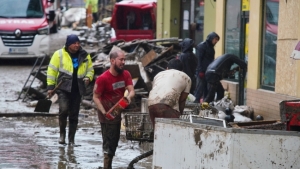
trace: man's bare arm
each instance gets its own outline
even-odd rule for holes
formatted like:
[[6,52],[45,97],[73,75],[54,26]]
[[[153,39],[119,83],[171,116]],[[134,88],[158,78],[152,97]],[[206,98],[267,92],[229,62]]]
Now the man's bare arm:
[[133,85],[129,85],[125,88],[128,90],[128,95],[126,96],[129,101],[130,103],[131,101],[131,100],[135,95],[135,93]]
[[96,84],[94,87],[93,98],[93,100],[97,108],[101,113],[105,115],[106,113],[106,112],[100,100],[99,99],[101,95],[102,94],[99,94],[95,93],[95,90],[97,86]]

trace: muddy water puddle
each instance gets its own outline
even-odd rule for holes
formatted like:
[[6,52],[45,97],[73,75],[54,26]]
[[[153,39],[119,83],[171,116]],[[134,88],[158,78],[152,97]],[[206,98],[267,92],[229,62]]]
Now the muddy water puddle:
[[[59,134],[57,117],[0,117],[0,169],[5,168],[14,169],[33,168],[50,169],[55,168],[59,169],[74,168],[90,169],[100,167],[103,163],[102,142],[101,129],[97,119],[96,116],[85,118],[80,118],[77,132],[75,138],[75,142],[77,146],[59,145],[58,140]],[[152,143],[146,143],[140,144],[137,142],[133,142],[126,140],[125,133],[123,130],[121,136],[117,150],[116,155],[113,160],[113,168],[126,169],[131,160],[152,148]],[[134,165],[135,169],[151,168],[152,156],[142,160]]]

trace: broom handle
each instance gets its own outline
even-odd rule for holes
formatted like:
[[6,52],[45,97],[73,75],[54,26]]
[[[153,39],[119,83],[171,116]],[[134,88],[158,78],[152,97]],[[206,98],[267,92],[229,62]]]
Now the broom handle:
[[[58,88],[59,88],[63,81],[62,79],[58,84],[52,91],[53,94]],[[50,99],[52,96],[50,98],[48,94],[46,98]]]

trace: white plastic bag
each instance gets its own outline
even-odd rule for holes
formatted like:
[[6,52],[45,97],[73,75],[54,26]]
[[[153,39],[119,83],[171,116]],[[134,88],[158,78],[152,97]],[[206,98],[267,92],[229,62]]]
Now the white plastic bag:
[[300,40],[295,47],[290,57],[291,58],[296,59],[294,60],[299,60],[300,58]]

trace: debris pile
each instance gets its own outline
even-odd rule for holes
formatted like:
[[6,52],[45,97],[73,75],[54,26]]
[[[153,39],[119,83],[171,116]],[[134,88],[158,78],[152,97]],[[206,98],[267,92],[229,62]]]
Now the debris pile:
[[101,48],[110,41],[111,35],[111,29],[110,24],[104,22],[100,22],[100,21],[96,23],[94,23],[92,24],[92,28],[88,28],[87,26],[79,27],[77,27],[73,30],[79,31],[79,37],[81,44],[82,47],[86,47],[86,45],[93,48]]
[[[125,52],[126,59],[125,68],[127,70],[131,73],[134,83],[134,87],[136,91],[137,102],[139,102],[142,97],[147,97],[148,93],[152,87],[152,81],[155,75],[161,71],[166,70],[169,59],[170,60],[177,57],[181,49],[179,45],[180,39],[176,38],[145,40],[136,40],[128,42],[121,40],[119,40],[109,43],[109,34],[110,28],[109,24],[98,23],[93,25],[93,30],[86,27],[78,28],[80,35],[79,35],[81,43],[84,48],[90,48],[95,49],[89,54],[91,55],[95,72],[95,79],[110,67],[110,61],[108,55],[113,48],[119,48]],[[35,91],[33,92],[28,92],[29,98],[35,100],[45,98],[47,93],[46,88],[46,73],[48,65],[45,65],[41,68],[36,70],[32,75],[36,74],[35,78],[40,80],[41,84],[38,89],[36,87],[28,91]],[[92,108],[94,105],[90,102],[92,99],[92,93],[95,80],[93,80],[87,88],[86,94],[83,98],[82,104]]]
[[[170,60],[177,57],[177,56],[180,51],[179,43],[180,39],[176,38],[170,38],[166,39],[142,40],[138,40],[127,42],[121,40],[110,43],[107,44],[94,53],[92,57],[94,70],[95,70],[95,78],[101,74],[105,71],[110,67],[109,52],[115,48],[119,48],[125,52],[126,60],[125,65],[125,69],[130,72],[134,82],[134,87],[136,91],[136,96],[138,100],[146,96],[152,87],[152,82],[155,75],[161,71],[166,70],[169,59]],[[93,83],[87,88],[87,95],[83,98],[91,101],[92,97]]]
[[59,16],[61,19],[61,23],[59,24],[63,27],[71,27],[76,28],[76,27],[81,25],[85,25],[86,15],[86,9],[84,8],[76,7],[74,8],[70,8],[67,10],[64,8]]
[[[87,87],[86,93],[83,97],[81,104],[86,109],[92,109],[96,107],[92,100],[95,81],[99,75],[109,69],[110,65],[109,53],[116,48],[121,49],[125,54],[126,59],[125,64],[125,69],[131,73],[132,78],[136,95],[132,103],[129,107],[134,112],[141,107],[142,98],[147,98],[149,93],[152,88],[152,82],[155,76],[160,72],[166,70],[169,61],[174,58],[177,58],[181,51],[180,43],[182,39],[174,38],[146,40],[137,40],[126,42],[123,40],[118,40],[113,42],[109,42],[110,26],[109,24],[99,23],[94,24],[92,29],[85,27],[78,27],[80,41],[83,48],[92,48],[94,52],[89,52],[93,62],[93,67],[95,71],[95,75],[94,79]],[[235,122],[248,122],[253,120],[253,109],[250,107],[234,106],[230,99],[227,97],[223,97],[225,98],[208,106],[212,109],[202,107],[196,110],[196,115],[207,117],[222,119],[226,119],[227,115],[225,109],[228,108],[233,111],[233,115],[236,117]],[[42,99],[46,97],[46,77],[47,65],[39,69],[35,77],[41,81],[40,89],[34,89],[30,90],[31,99]]]

